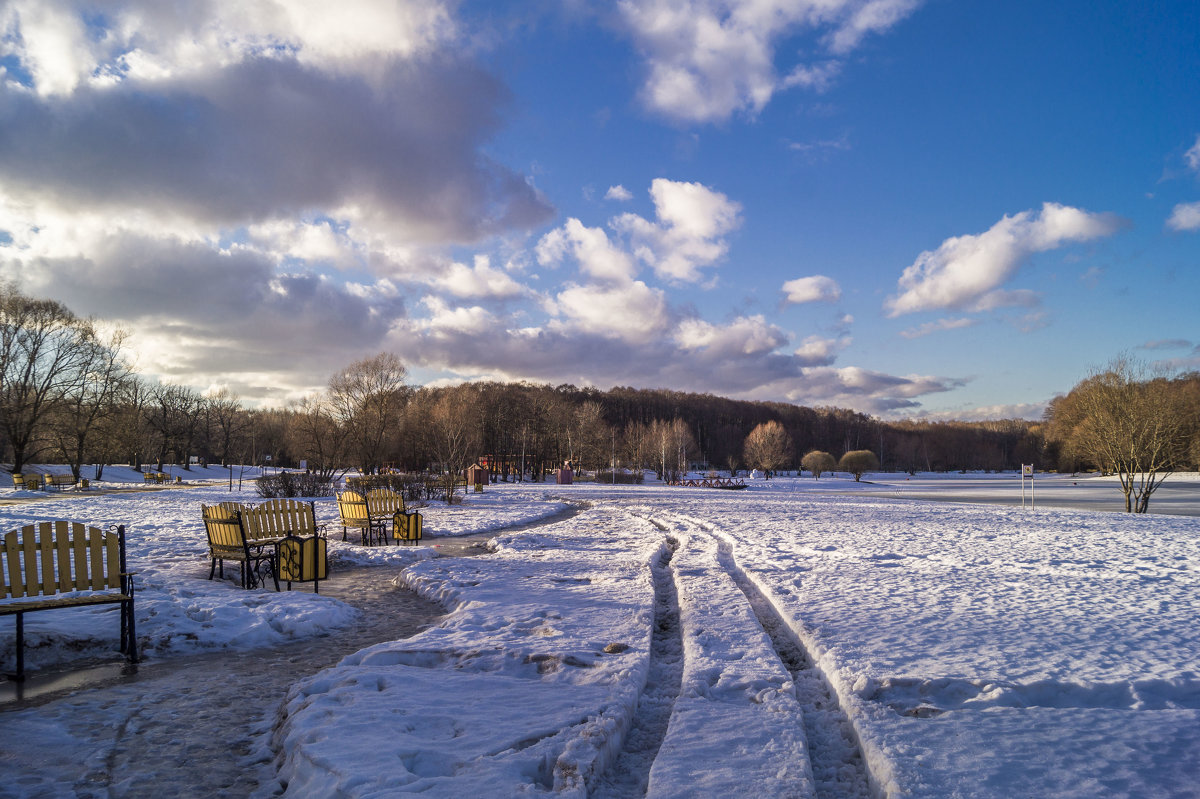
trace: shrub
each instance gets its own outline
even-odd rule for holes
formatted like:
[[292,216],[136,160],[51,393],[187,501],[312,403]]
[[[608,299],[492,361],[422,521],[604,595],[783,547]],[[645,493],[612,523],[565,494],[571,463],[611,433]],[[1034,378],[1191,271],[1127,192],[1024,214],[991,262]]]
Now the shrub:
[[843,455],[839,463],[839,468],[854,475],[855,481],[860,481],[861,477],[865,472],[878,469],[879,461],[871,450],[856,450],[847,452]]
[[644,474],[641,470],[633,472],[616,472],[614,477],[613,471],[599,471],[595,473],[594,482],[600,484],[642,484],[644,479]]
[[831,472],[835,469],[837,464],[832,455],[825,451],[813,450],[804,455],[801,462],[802,468],[812,472],[814,479],[818,479],[823,472]]
[[333,481],[316,474],[281,472],[277,474],[261,477],[255,480],[258,494],[264,498],[326,497],[334,494]]

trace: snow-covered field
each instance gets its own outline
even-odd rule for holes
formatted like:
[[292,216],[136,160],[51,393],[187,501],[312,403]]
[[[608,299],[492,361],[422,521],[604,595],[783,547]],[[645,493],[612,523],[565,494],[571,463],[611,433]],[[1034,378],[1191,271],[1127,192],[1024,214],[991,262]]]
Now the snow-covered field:
[[[369,548],[331,540],[332,582],[351,565],[382,569],[449,611],[435,625],[405,640],[379,642],[315,674],[298,663],[290,689],[269,719],[238,722],[274,761],[259,782],[258,795],[323,796],[468,795],[840,797],[1179,797],[1200,795],[1200,519],[1181,515],[1139,515],[1053,508],[1021,509],[1018,478],[963,476],[982,500],[1016,494],[1017,505],[919,502],[870,494],[930,491],[959,480],[888,475],[852,480],[775,478],[736,492],[659,486],[497,485],[455,507],[426,507],[426,546]],[[148,667],[217,650],[255,651],[353,626],[358,611],[327,594],[242,590],[230,581],[209,581],[199,503],[235,498],[224,484],[50,499],[0,506],[4,530],[37,519],[65,518],[101,525],[126,523],[139,584],[136,624]],[[0,796],[86,795],[131,796],[128,783],[94,784],[95,764],[111,760],[123,733],[172,708],[139,706],[137,723],[106,683],[55,696],[0,704]],[[31,691],[44,674],[116,655],[115,609],[31,613],[26,622]],[[494,531],[492,552],[476,557],[435,557],[440,536]],[[1175,514],[1199,505],[1200,482],[1195,475],[1171,478],[1181,495]],[[106,721],[92,736],[64,732],[82,709]],[[13,668],[12,620],[0,618],[0,664]],[[317,501],[322,520],[336,519],[333,501]],[[553,522],[513,533],[503,529],[540,519]]]

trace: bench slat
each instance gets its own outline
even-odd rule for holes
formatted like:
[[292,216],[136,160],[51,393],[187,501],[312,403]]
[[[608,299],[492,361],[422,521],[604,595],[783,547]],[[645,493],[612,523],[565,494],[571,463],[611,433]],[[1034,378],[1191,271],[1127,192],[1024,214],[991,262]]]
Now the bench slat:
[[[21,596],[36,595],[40,589],[40,581],[37,568],[38,564],[36,545],[36,537],[33,526],[27,526],[21,529],[21,555],[24,559],[24,572]],[[43,522],[43,526],[49,526]]]
[[59,570],[57,586],[59,591],[65,592],[74,590],[74,583],[71,566],[71,537],[64,535],[54,535],[55,561]]

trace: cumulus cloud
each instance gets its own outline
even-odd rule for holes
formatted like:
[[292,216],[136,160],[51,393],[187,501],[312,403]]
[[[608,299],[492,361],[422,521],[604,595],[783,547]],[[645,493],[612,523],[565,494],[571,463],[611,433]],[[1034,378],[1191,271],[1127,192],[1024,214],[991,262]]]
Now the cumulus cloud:
[[660,335],[670,322],[665,295],[661,290],[651,288],[641,281],[631,281],[625,284],[614,286],[571,286],[556,295],[556,306],[563,320],[554,326],[559,328],[585,331],[594,336],[635,340]]
[[973,326],[978,323],[976,319],[962,317],[950,319],[942,319],[926,323],[914,328],[907,329],[900,332],[901,336],[908,339],[916,339],[937,332],[960,329]]
[[490,257],[483,255],[477,255],[471,266],[457,262],[441,265],[436,274],[430,281],[430,285],[449,295],[462,298],[503,299],[511,299],[530,294],[530,290],[515,280],[504,270],[492,266]]
[[577,261],[582,271],[596,279],[620,282],[630,281],[637,272],[636,263],[630,255],[612,243],[603,229],[586,227],[579,219],[571,218],[562,226],[544,235],[537,245],[535,251],[538,263],[544,266],[557,266],[569,257]]
[[1182,203],[1176,205],[1167,221],[1167,227],[1178,232],[1187,232],[1200,230],[1200,201],[1189,203]]
[[678,324],[674,338],[677,345],[684,350],[706,350],[710,355],[717,354],[730,357],[753,356],[771,352],[786,343],[787,336],[780,328],[767,322],[762,315],[741,317],[724,326],[713,324],[698,318],[685,319]]
[[841,289],[836,281],[824,275],[816,275],[800,278],[785,282],[782,287],[788,303],[799,304],[813,302],[837,302],[841,297]]
[[650,193],[655,206],[657,221],[651,221],[634,214],[623,214],[612,221],[612,228],[629,237],[633,251],[640,260],[648,264],[660,278],[682,282],[693,282],[702,278],[701,269],[712,265],[724,257],[729,249],[725,236],[741,225],[741,206],[723,194],[699,183],[680,182],[659,178],[652,182]]
[[906,415],[907,417],[931,421],[998,421],[1014,419],[1023,419],[1033,421],[1039,421],[1044,418],[1047,405],[1046,401],[1036,403],[1021,403],[994,405],[971,408],[959,408],[947,411],[933,412],[922,411]]
[[127,0],[105,6],[103,15],[95,13],[94,4],[77,0],[10,0],[0,12],[0,28],[11,32],[5,44],[29,74],[33,90],[41,96],[64,95],[86,85],[110,85],[126,80],[170,80],[191,73],[207,72],[254,59],[287,58],[306,64],[334,65],[341,71],[372,75],[381,63],[393,58],[410,58],[430,52],[452,36],[455,28],[445,3],[405,1],[381,4],[372,0],[345,0],[335,5],[315,0],[280,3],[270,0],[242,0],[236,3],[163,4],[157,0]]
[[474,62],[447,4],[436,2],[352,0],[334,5],[313,0],[175,4],[141,0],[97,4],[80,0],[14,0],[0,5],[0,49],[7,63],[0,91],[0,277],[18,280],[24,291],[61,300],[78,313],[97,316],[130,329],[140,370],[194,385],[227,385],[255,399],[274,401],[325,381],[328,374],[382,342],[424,294],[472,300],[470,307],[431,307],[430,330],[487,322],[488,306],[527,297],[531,292],[485,258],[458,264],[436,252],[543,225],[553,211],[527,178],[486,155],[486,146],[501,124],[508,91]]
[[618,184],[610,187],[605,194],[605,200],[622,201],[628,201],[633,199],[633,194],[623,186]]
[[923,252],[912,265],[905,269],[899,281],[900,293],[888,299],[885,305],[893,317],[914,312],[947,308],[974,311],[985,310],[1012,304],[1028,305],[1036,301],[1036,295],[1028,291],[1004,291],[1000,289],[1032,254],[1055,249],[1070,243],[1087,241],[1114,233],[1122,224],[1117,217],[1046,202],[1040,212],[1028,211],[1005,217],[984,233],[946,239],[937,250]]
[[847,336],[834,339],[813,335],[805,338],[799,347],[794,351],[794,355],[806,366],[828,366],[834,363],[837,356],[852,343],[852,339]]
[[[647,73],[641,92],[643,102],[651,109],[670,118],[688,122],[720,121],[740,112],[753,115],[762,110],[777,91],[794,86],[823,89],[840,68],[838,60],[856,48],[867,34],[887,31],[917,7],[914,0],[680,0],[620,0],[618,7],[624,23],[646,61]],[[776,48],[789,36],[821,32],[826,50],[836,58],[796,64],[782,77],[776,66]]]

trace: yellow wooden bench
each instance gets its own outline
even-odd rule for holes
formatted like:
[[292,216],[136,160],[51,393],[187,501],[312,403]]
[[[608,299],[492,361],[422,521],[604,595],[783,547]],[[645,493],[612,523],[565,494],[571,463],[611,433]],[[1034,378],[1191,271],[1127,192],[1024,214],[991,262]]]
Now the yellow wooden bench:
[[44,482],[43,475],[37,472],[22,475],[18,474],[13,474],[14,488],[23,488],[27,490],[40,490],[44,488]]
[[343,540],[347,540],[347,531],[351,528],[359,529],[363,545],[370,545],[374,542],[382,543],[387,540],[388,525],[392,524],[392,537],[398,541],[415,541],[421,538],[423,526],[420,514],[414,511],[407,511],[402,495],[390,489],[373,489],[364,495],[354,491],[344,491],[337,495],[340,520],[343,527]]
[[126,570],[125,529],[123,525],[109,531],[65,521],[54,521],[28,525],[4,534],[0,558],[0,579],[4,580],[0,599],[15,599],[0,603],[0,615],[16,615],[16,681],[24,680],[23,613],[41,610],[120,603],[120,650],[131,663],[138,662],[134,622],[134,576]]
[[48,489],[59,489],[74,486],[77,480],[73,474],[46,474],[44,477],[45,484]]
[[261,543],[252,544],[247,540],[242,523],[241,516],[245,508],[237,503],[222,503],[218,505],[202,505],[201,510],[207,536],[211,561],[209,580],[213,578],[219,567],[222,578],[225,560],[237,561],[240,566],[241,585],[246,588],[253,588],[265,582],[267,574],[271,576],[278,591],[278,582],[274,566],[274,551]]
[[241,520],[249,542],[271,542],[275,550],[276,579],[287,582],[290,591],[292,582],[314,582],[314,592],[319,592],[319,581],[328,577],[327,542],[324,536],[324,527],[316,523],[315,502],[283,498],[269,500],[241,513]]
[[374,489],[365,496],[372,519],[390,520],[392,524],[392,538],[398,541],[415,542],[422,538],[423,520],[419,512],[407,510],[402,495],[389,489]]
[[265,584],[268,571],[278,591],[280,580],[286,581],[290,591],[292,582],[314,582],[314,592],[319,592],[319,581],[328,578],[327,545],[322,526],[317,525],[314,503],[288,499],[273,499],[254,507],[225,502],[218,506],[201,506],[213,560],[209,578],[213,576],[219,563],[223,569],[223,559],[237,560],[242,564],[242,586],[250,588]]

